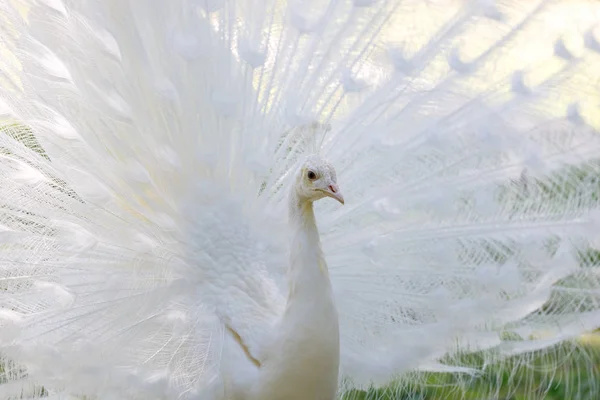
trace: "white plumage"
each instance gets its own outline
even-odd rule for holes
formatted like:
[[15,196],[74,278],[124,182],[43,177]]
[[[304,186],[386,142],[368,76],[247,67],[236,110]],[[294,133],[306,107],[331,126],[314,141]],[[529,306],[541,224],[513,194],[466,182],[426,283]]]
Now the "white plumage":
[[[598,262],[600,144],[598,107],[600,74],[600,5],[593,2],[550,1],[222,0],[8,0],[0,4],[0,247],[0,398],[90,396],[102,399],[197,399],[328,400],[350,388],[412,383],[417,371],[442,371],[468,377],[511,356],[526,361],[532,352],[551,352],[554,345],[600,326],[600,282]],[[324,191],[337,182],[345,196],[345,207],[329,199],[314,204],[320,239],[311,207],[313,183]],[[472,364],[462,356],[477,352],[481,362]],[[308,169],[324,180],[311,182]]]

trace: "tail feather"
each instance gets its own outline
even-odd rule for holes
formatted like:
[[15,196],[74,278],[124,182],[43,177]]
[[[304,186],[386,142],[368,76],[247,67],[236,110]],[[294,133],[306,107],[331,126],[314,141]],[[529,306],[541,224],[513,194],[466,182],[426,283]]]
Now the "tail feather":
[[561,360],[555,345],[597,327],[600,298],[597,255],[599,118],[595,110],[599,76],[598,14],[594,6],[557,1],[449,1],[442,4],[377,0],[331,1],[230,1],[16,0],[0,4],[0,115],[10,119],[0,133],[0,348],[4,365],[0,370],[0,390],[12,396],[20,386],[29,397],[58,393],[171,398],[215,395],[224,378],[221,362],[228,350],[225,324],[238,332],[258,359],[284,301],[286,188],[302,155],[321,151],[335,165],[348,205],[318,204],[318,217],[340,314],[344,382],[351,388],[385,384],[397,378],[411,386],[418,371],[454,372],[456,381],[475,379],[493,364],[515,369],[540,352],[556,363]]

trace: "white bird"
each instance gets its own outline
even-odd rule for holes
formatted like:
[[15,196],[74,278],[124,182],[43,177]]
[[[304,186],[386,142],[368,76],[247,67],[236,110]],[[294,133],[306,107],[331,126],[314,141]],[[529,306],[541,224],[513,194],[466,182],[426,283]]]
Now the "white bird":
[[[600,326],[599,228],[600,120],[597,111],[600,76],[600,5],[596,2],[538,1],[248,0],[11,0],[0,3],[0,309],[0,399],[45,397],[114,399],[323,400],[353,396],[351,389],[385,388],[392,396],[426,383],[422,373],[446,373],[456,385],[476,379],[491,368],[510,369],[543,355],[552,366],[563,360],[556,347]],[[499,398],[500,390],[493,380],[481,398]],[[574,384],[572,398],[587,396]],[[543,397],[544,390],[531,390],[530,398]]]

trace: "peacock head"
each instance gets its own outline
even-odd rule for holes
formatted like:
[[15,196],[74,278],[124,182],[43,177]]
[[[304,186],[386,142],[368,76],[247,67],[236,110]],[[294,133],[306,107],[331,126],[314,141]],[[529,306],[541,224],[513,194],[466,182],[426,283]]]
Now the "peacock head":
[[297,177],[296,184],[296,193],[299,199],[306,201],[313,202],[326,197],[330,197],[344,204],[344,199],[337,184],[336,172],[332,165],[319,156],[315,155],[310,155],[303,164]]

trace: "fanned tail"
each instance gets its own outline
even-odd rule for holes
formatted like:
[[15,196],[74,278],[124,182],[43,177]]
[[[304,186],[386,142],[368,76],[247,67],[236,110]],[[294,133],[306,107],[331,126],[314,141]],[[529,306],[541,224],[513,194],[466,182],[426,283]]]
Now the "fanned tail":
[[[443,4],[377,0],[303,1],[15,0],[0,4],[0,116],[6,120],[0,131],[0,358],[0,398],[65,394],[141,398],[219,398],[225,324],[241,336],[253,357],[260,358],[271,324],[285,302],[283,220],[286,186],[302,154],[318,151],[334,163],[347,205],[318,204],[318,218],[341,321],[343,389],[395,383],[390,392],[418,385],[421,372],[444,372],[454,383],[478,378],[483,396],[500,397],[493,377],[487,376],[491,364],[510,374],[520,372],[541,354],[551,366],[564,358],[557,345],[600,326],[600,283],[598,265],[600,119],[595,111],[599,89],[600,17],[597,4],[550,1],[450,1]],[[574,385],[571,393],[583,395],[583,388]]]
[[265,214],[268,200],[257,197],[269,171],[265,169],[277,144],[251,134],[258,132],[229,100],[252,102],[253,89],[222,38],[213,30],[206,15],[198,23],[187,16],[192,4],[121,2],[19,2],[2,4],[2,45],[15,58],[2,59],[2,97],[8,119],[0,136],[0,233],[2,240],[0,279],[0,353],[3,361],[0,397],[55,393],[128,396],[135,398],[208,396],[220,379],[220,362],[225,323],[244,335],[253,352],[260,356],[261,346],[256,337],[264,337],[283,302],[276,284],[284,269],[277,209]]
[[[332,131],[324,145],[340,172],[338,178],[350,199],[347,207],[324,214],[324,243],[342,317],[343,367],[350,385],[384,384],[394,376],[405,379],[406,387],[415,387],[414,370],[464,374],[475,377],[498,365],[526,376],[526,370],[515,368],[543,355],[550,366],[562,363],[563,355],[556,346],[600,326],[600,298],[595,231],[598,225],[598,120],[592,109],[598,93],[598,72],[591,66],[599,61],[595,38],[598,14],[583,15],[572,5],[543,2],[538,4],[496,3],[492,10],[483,2],[468,2],[454,10],[443,9],[442,25],[427,38],[400,32],[410,40],[390,51],[394,70],[376,89],[364,95],[359,106]],[[574,18],[564,26],[578,26],[577,31],[555,32],[550,25],[554,14],[562,9],[561,18]],[[499,396],[493,385],[481,397]],[[397,18],[407,21],[415,20],[418,12]],[[433,20],[438,16],[433,6],[426,15]],[[544,397],[544,389],[530,395]],[[574,384],[572,396],[580,389]]]

